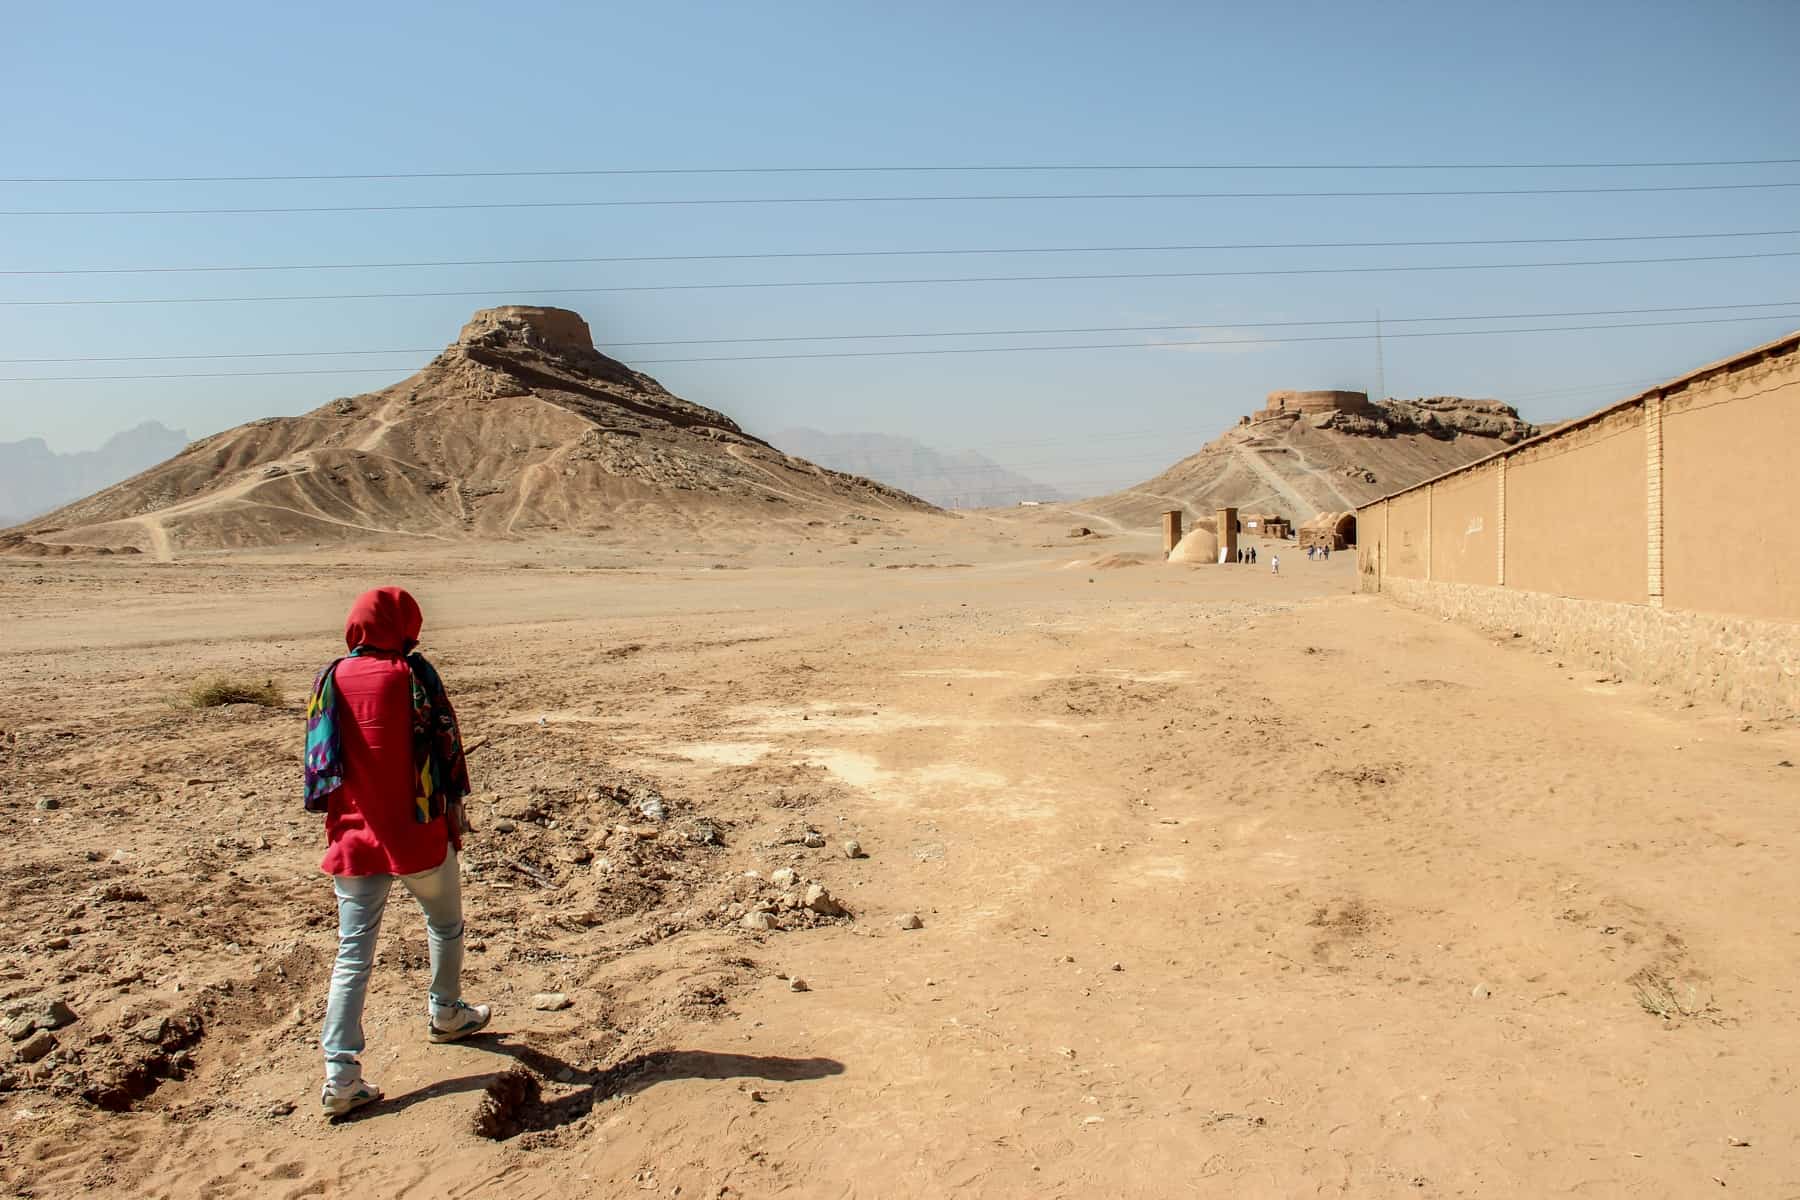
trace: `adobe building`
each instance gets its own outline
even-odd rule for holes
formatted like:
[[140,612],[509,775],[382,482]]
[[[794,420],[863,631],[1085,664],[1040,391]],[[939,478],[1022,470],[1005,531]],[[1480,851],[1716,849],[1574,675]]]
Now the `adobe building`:
[[1290,536],[1293,528],[1288,519],[1280,514],[1270,513],[1248,513],[1240,515],[1239,522],[1241,531],[1249,536],[1281,540]]
[[1269,393],[1264,407],[1246,418],[1251,423],[1333,413],[1345,413],[1373,416],[1380,414],[1364,392],[1340,390],[1319,390],[1303,391],[1282,390]]
[[1361,589],[1495,632],[1521,636],[1569,661],[1769,716],[1800,717],[1800,502],[1792,477],[1800,446],[1800,331],[1668,381],[1476,462],[1364,505],[1356,512]]
[[1352,511],[1337,512],[1320,512],[1299,526],[1298,541],[1302,548],[1314,547],[1336,551],[1347,549],[1356,544],[1356,513]]

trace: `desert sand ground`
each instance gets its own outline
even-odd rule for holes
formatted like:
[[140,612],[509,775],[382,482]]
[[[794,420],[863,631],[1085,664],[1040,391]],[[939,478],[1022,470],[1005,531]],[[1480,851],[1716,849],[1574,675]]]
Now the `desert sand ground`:
[[[975,516],[926,549],[891,523],[797,547],[707,545],[676,554],[580,544],[212,560],[0,562],[0,803],[12,834],[0,871],[0,993],[10,1014],[62,999],[77,1016],[44,1066],[4,1068],[16,1089],[0,1094],[0,1180],[17,1196],[275,1197],[872,1196],[1800,1196],[1800,922],[1792,898],[1800,815],[1800,732],[1598,679],[1593,671],[1354,594],[1353,556],[1248,568],[1089,565],[1154,549],[1143,535],[1068,542],[1066,513],[1031,526]],[[300,706],[356,592],[382,582],[411,587],[475,752],[477,834],[466,850],[470,996],[496,1004],[493,1034],[455,1047],[423,1040],[424,938],[416,907],[396,892],[370,999],[367,1071],[390,1098],[337,1126],[317,1116],[317,1031],[336,934],[318,824],[297,799]],[[777,908],[778,931],[751,933],[736,919],[783,866],[828,887],[854,919],[826,921]],[[274,677],[287,707],[182,708],[172,698],[212,669]],[[134,1064],[155,1089],[125,1112],[100,1111],[78,1094]],[[634,808],[650,787],[667,801],[660,824]],[[534,1010],[543,991],[567,993],[565,1011]]]

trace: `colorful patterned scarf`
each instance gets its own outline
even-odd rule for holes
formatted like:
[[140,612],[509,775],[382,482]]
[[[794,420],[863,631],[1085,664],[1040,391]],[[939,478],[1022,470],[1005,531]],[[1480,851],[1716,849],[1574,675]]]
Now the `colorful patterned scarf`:
[[[418,823],[426,823],[444,815],[447,809],[472,791],[455,714],[438,673],[422,655],[413,652],[405,657],[411,673],[412,747],[416,781],[413,812]],[[329,795],[343,786],[343,761],[336,719],[335,670],[344,659],[337,659],[318,672],[307,707],[304,805],[308,812],[326,812]],[[360,657],[368,648],[359,646],[348,657]]]

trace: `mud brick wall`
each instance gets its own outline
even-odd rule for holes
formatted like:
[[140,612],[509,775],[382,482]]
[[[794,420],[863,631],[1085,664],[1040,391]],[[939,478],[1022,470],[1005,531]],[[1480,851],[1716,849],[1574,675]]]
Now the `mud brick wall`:
[[1800,718],[1800,624],[1570,598],[1519,589],[1390,578],[1384,593],[1403,604],[1499,634],[1517,633],[1528,642],[1556,655],[1572,667],[1638,680],[1679,695],[1709,700],[1770,717]]
[[1360,589],[1497,631],[1515,632],[1567,658],[1683,692],[1774,715],[1800,716],[1800,484],[1793,458],[1800,449],[1800,333],[1664,384],[1497,455],[1358,509]]

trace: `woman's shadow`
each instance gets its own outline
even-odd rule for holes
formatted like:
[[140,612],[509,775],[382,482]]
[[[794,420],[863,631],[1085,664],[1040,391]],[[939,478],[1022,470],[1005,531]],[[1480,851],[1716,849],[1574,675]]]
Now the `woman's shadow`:
[[[357,1112],[356,1116],[392,1114],[439,1096],[477,1090],[486,1092],[474,1118],[477,1133],[500,1140],[524,1132],[553,1129],[578,1120],[606,1099],[639,1093],[662,1082],[681,1079],[725,1080],[746,1078],[791,1083],[844,1074],[844,1063],[825,1057],[799,1058],[694,1050],[664,1050],[638,1055],[600,1071],[584,1071],[527,1044],[511,1042],[504,1033],[471,1037],[461,1044],[513,1059],[513,1065],[499,1072],[475,1074],[447,1080],[386,1099]],[[542,1096],[542,1081],[578,1086],[580,1090],[547,1102]]]

